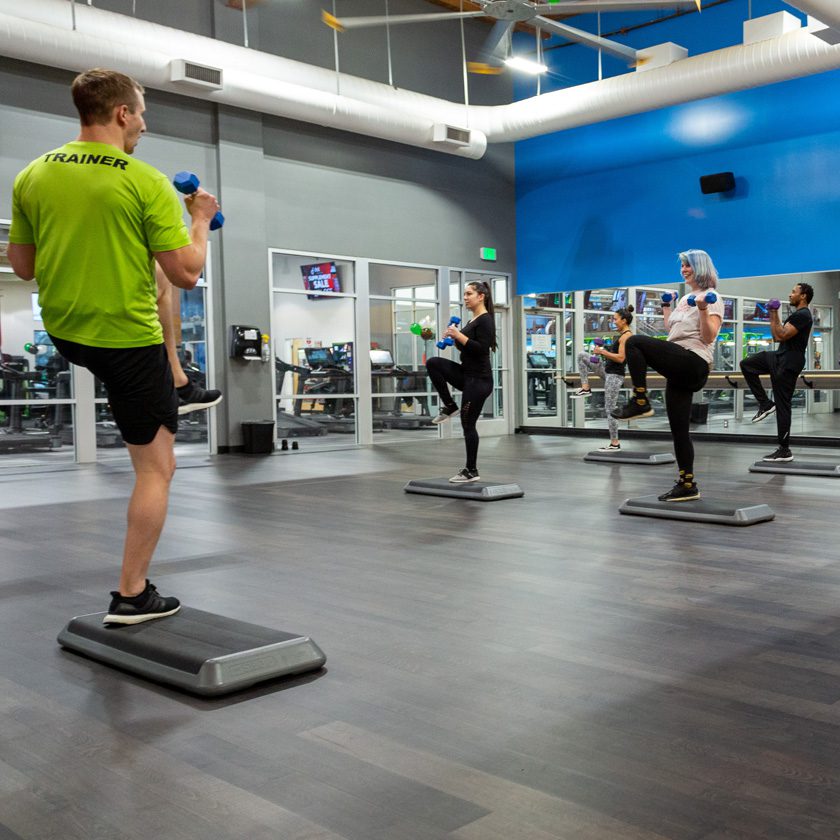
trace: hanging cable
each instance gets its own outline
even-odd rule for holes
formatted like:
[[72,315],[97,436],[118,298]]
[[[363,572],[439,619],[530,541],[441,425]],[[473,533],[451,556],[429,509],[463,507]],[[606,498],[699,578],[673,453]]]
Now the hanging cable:
[[[336,76],[336,94],[340,97],[340,68],[339,59],[338,36],[338,30],[333,29],[334,49],[335,68]],[[334,18],[337,18],[337,13],[336,0],[332,0],[332,13]],[[334,113],[335,113],[337,105],[334,105]]]
[[[603,52],[599,47],[598,52],[598,80],[601,81],[603,77],[603,68],[602,64]],[[599,11],[597,14],[597,24],[598,36],[601,37],[601,14]]]
[[[467,127],[469,127],[470,120],[469,105],[468,76],[468,72],[465,41],[465,32],[464,19],[462,16],[459,21],[460,23],[460,31],[462,55],[464,94],[464,98],[466,110],[467,122]],[[464,9],[464,5],[463,0],[460,0],[460,11],[463,15]]]
[[388,63],[388,82],[391,87],[393,87],[393,74],[391,48],[390,35],[389,6],[388,0],[385,0],[386,34],[386,43]]
[[73,31],[76,31],[76,23],[75,4],[75,0],[71,0],[71,9],[72,27]]
[[247,0],[243,0],[242,6],[243,16],[243,31],[244,47],[247,48],[249,47],[248,29],[247,20]]
[[[541,32],[538,28],[535,30],[536,34],[536,59],[538,64],[542,64],[542,43]],[[541,91],[541,72],[536,75],[536,82],[537,86],[536,95],[540,97]]]

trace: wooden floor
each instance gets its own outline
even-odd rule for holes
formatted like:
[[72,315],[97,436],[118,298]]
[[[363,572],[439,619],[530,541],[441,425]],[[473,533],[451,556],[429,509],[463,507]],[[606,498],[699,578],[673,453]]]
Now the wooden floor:
[[481,442],[482,477],[521,483],[525,498],[486,504],[403,494],[407,479],[453,474],[463,463],[459,441],[308,455],[230,456],[180,469],[173,486],[171,513],[152,575],[160,589],[202,609],[312,636],[329,656],[325,671],[216,700],[195,699],[60,650],[54,636],[71,615],[105,609],[115,578],[131,472],[115,466],[2,477],[0,496],[0,840],[279,838],[283,840],[551,840],[810,840],[840,837],[840,481],[747,473],[747,467],[768,449],[722,443],[698,447],[697,475],[704,497],[773,505],[777,520],[745,529],[619,516],[616,508],[625,497],[666,490],[675,479],[672,466],[611,466],[581,461],[593,440],[520,436]]

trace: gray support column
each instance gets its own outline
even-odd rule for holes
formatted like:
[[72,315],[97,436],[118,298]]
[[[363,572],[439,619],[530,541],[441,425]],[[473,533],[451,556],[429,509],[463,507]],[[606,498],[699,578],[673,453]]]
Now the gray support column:
[[215,339],[214,356],[225,398],[217,411],[219,448],[223,452],[242,445],[241,422],[246,421],[273,418],[272,389],[273,364],[229,359],[229,337],[231,324],[250,325],[270,334],[272,301],[269,287],[263,170],[262,122],[261,115],[220,106],[218,116],[218,194],[226,221],[214,254],[213,298],[215,321]]

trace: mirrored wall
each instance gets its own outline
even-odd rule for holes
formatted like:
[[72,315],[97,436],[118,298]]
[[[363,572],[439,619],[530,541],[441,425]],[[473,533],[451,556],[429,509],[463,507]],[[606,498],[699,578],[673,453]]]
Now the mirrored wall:
[[[574,387],[564,381],[564,375],[578,373],[577,354],[591,352],[596,339],[611,340],[615,334],[612,313],[630,303],[635,309],[632,331],[664,340],[667,336],[662,315],[661,294],[667,288],[684,292],[683,286],[672,284],[667,286],[627,287],[529,295],[521,298],[521,352],[523,375],[520,390],[523,427],[606,428],[603,393],[596,381],[591,398],[573,399]],[[737,373],[742,358],[774,348],[766,304],[773,296],[783,301],[780,316],[783,322],[789,313],[788,296],[796,282],[809,282],[816,290],[811,306],[814,323],[808,346],[806,371],[825,371],[837,369],[833,330],[840,279],[840,272],[720,281],[720,289],[724,302],[724,317],[715,350],[713,370]],[[775,436],[775,423],[752,424],[751,419],[758,407],[749,391],[742,388],[707,389],[696,394],[692,428],[702,432]],[[803,387],[794,393],[792,435],[840,438],[840,423],[834,417],[840,406],[840,391]],[[655,417],[629,423],[627,428],[668,431],[663,391],[650,390]],[[620,397],[629,398],[629,390]]]

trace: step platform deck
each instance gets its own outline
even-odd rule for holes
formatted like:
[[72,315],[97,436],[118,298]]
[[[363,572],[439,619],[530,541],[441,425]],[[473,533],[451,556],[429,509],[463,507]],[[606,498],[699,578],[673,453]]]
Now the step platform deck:
[[748,468],[751,473],[765,473],[818,476],[836,478],[840,478],[840,464],[827,462],[801,462],[797,461],[783,462],[777,462],[757,461]]
[[736,526],[748,526],[774,519],[775,512],[766,504],[735,506],[724,502],[701,499],[683,502],[660,502],[655,494],[625,500],[618,509],[620,513],[625,514]]
[[584,456],[584,461],[601,462],[621,464],[626,463],[631,464],[654,465],[671,464],[675,462],[675,456],[671,453],[652,453],[622,449],[613,452],[591,451]]
[[175,615],[134,625],[103,625],[104,612],[79,616],[72,619],[57,637],[61,646],[94,659],[198,695],[217,696],[248,687],[262,681],[318,669],[324,665],[326,657],[317,645],[309,638],[182,606]]
[[452,484],[447,478],[414,479],[405,484],[404,491],[408,493],[465,499],[487,502],[522,497],[525,493],[517,483],[499,483],[479,481],[462,484]]

